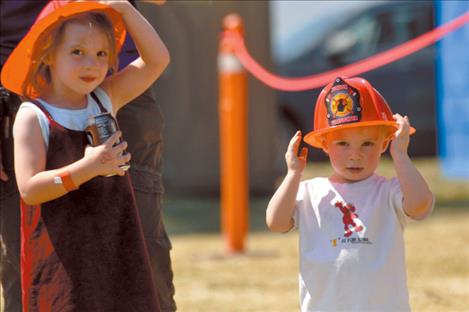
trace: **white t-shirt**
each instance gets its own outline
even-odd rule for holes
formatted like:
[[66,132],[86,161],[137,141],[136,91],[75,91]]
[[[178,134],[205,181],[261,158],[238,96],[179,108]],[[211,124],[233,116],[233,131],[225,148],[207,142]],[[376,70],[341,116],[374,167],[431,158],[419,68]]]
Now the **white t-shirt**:
[[411,220],[403,211],[402,202],[403,198],[398,180],[394,178],[390,180],[373,174],[370,178],[354,183],[332,183],[326,178],[317,178],[301,182],[297,197],[294,219],[300,238],[300,271],[299,278],[301,311],[410,311],[406,277],[405,256],[403,234],[404,226]]
[[[87,99],[88,103],[86,108],[75,110],[60,108],[54,106],[41,99],[37,99],[45,108],[56,122],[66,128],[80,131],[84,131],[88,124],[88,117],[101,113],[99,106],[91,96],[92,95],[87,95]],[[39,107],[33,103],[29,102],[24,102],[20,105],[19,110],[24,109],[33,109],[37,116],[46,148],[47,149],[49,141],[49,122],[47,117]],[[93,91],[99,99],[106,110],[114,115],[110,98],[108,96],[103,89],[98,88]]]

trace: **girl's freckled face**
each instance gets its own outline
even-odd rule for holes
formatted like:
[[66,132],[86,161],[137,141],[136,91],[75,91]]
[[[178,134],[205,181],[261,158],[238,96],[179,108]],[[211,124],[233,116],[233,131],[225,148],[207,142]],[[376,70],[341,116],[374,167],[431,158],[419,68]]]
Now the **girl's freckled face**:
[[102,83],[106,76],[109,68],[109,43],[106,36],[102,30],[94,26],[76,22],[71,22],[65,26],[61,42],[57,48],[50,67],[51,69],[52,85],[54,92],[65,94],[72,94],[83,95],[89,93]]

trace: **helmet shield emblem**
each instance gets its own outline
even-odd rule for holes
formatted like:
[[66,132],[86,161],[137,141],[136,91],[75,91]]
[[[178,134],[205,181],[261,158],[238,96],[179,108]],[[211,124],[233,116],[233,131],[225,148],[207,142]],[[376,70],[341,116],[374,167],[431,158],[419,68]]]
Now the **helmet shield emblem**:
[[360,105],[360,95],[358,90],[349,85],[341,78],[337,78],[333,84],[330,90],[326,97],[325,102],[329,126],[335,126],[343,124],[358,122],[361,120],[361,113],[362,109]]

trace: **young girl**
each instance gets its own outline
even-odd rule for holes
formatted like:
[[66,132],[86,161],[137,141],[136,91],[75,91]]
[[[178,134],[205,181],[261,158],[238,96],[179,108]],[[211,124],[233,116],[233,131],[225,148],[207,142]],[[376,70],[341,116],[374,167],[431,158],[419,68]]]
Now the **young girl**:
[[[153,28],[127,1],[79,2],[53,1],[47,6],[29,32],[11,55],[2,71],[2,84],[30,101],[23,103],[16,117],[13,133],[15,140],[15,169],[22,202],[21,213],[23,310],[31,311],[159,311],[158,304],[129,178],[120,166],[130,160],[130,155],[122,153],[128,145],[124,142],[116,145],[122,133],[116,132],[105,143],[95,147],[88,146],[85,131],[88,117],[107,111],[115,115],[120,108],[144,91],[158,78],[169,62],[168,51]],[[125,27],[130,32],[141,56],[117,74],[107,75],[117,67],[116,56],[125,37]]]

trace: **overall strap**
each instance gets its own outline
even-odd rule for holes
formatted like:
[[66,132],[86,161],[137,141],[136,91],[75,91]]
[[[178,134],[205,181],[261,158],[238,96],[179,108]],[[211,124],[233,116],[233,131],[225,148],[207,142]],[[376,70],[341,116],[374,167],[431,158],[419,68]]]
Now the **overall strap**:
[[107,111],[104,107],[99,98],[94,92],[95,91],[91,92],[91,96],[95,101],[98,105],[101,111],[101,113],[106,113]]
[[47,118],[49,122],[49,124],[51,127],[54,123],[54,125],[58,125],[51,115],[50,114],[48,110],[37,100],[32,100],[31,102],[37,106],[45,115]]

